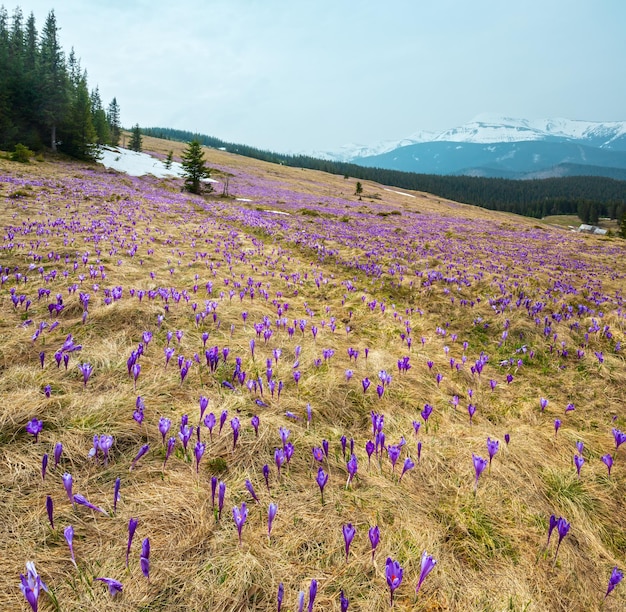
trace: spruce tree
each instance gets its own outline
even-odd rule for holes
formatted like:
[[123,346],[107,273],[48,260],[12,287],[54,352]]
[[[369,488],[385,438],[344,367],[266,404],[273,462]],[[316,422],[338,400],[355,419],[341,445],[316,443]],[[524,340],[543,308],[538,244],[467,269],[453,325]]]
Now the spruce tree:
[[104,145],[110,143],[110,134],[109,127],[105,111],[104,110],[98,88],[97,86],[92,92],[90,97],[93,125],[96,132],[96,140],[98,145]]
[[121,133],[120,110],[116,98],[114,97],[107,110],[107,119],[109,127],[110,139],[110,144],[113,146],[118,146],[120,141]]
[[205,166],[205,161],[201,146],[197,140],[190,141],[182,155],[182,165],[185,182],[184,180],[185,189],[190,192],[196,194],[200,194],[202,190],[202,178],[210,178],[210,169]]
[[138,152],[142,152],[142,139],[140,129],[138,123],[132,128],[131,138],[129,144],[129,149]]
[[51,149],[56,152],[57,148],[57,128],[63,119],[68,109],[69,103],[69,96],[68,77],[63,53],[58,38],[58,29],[54,12],[50,11],[42,31],[41,44],[40,78],[42,95],[42,115],[45,126],[49,129]]
[[164,163],[166,169],[170,170],[173,162],[173,152],[174,151],[170,150],[167,155],[166,159]]
[[76,158],[89,161],[94,161],[99,157],[96,145],[97,135],[93,125],[90,96],[88,91],[86,73],[78,79],[73,93],[69,112],[67,116],[67,120],[63,125],[64,140],[61,147],[63,151]]

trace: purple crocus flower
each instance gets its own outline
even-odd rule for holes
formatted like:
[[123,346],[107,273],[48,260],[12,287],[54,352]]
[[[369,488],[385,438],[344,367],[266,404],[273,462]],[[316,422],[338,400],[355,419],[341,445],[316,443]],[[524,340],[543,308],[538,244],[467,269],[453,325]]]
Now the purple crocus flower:
[[613,463],[613,459],[611,455],[607,454],[603,456],[600,458],[607,467],[608,471],[609,478],[610,476],[611,470]]
[[270,503],[268,509],[268,539],[271,535],[271,532],[274,519],[277,513],[277,508],[278,510],[277,504],[273,503]]
[[41,590],[48,591],[47,587],[38,574],[35,568],[34,562],[30,561],[26,563],[26,576],[20,574],[21,583],[20,588],[29,605],[30,605],[33,612],[37,612],[38,608],[38,600]]
[[294,452],[294,447],[292,443],[288,441],[284,448],[284,451],[285,461],[289,464]]
[[426,551],[423,551],[421,559],[421,567],[420,574],[418,582],[416,589],[417,594],[423,582],[428,575],[434,568],[437,562],[431,555],[428,555]]
[[194,452],[196,464],[196,472],[199,473],[199,464],[205,451],[205,444],[198,440],[195,445]]
[[297,598],[298,604],[298,609],[297,607],[298,612],[303,612],[304,608],[305,595],[304,591],[300,591],[298,594],[298,600]]
[[79,369],[83,376],[84,384],[85,387],[91,375],[93,370],[93,366],[88,363],[78,364],[78,369]]
[[246,503],[242,501],[241,508],[237,507],[238,506],[233,507],[233,518],[236,525],[238,531],[239,541],[239,545],[243,544],[242,543],[241,536],[243,526],[245,523],[248,515]]
[[327,458],[328,458],[329,452],[329,443],[326,439],[322,440],[322,448],[326,457]]
[[347,439],[345,435],[342,435],[340,439],[340,441],[342,449],[343,456],[344,462],[345,460],[347,440]]
[[626,433],[621,432],[618,428],[613,428],[612,431],[614,438],[615,443],[616,451],[618,450],[620,445],[626,442]]
[[343,533],[345,548],[346,558],[346,562],[348,562],[349,553],[349,549],[352,541],[356,532],[356,531],[352,524],[348,522],[348,524],[343,525],[342,529]]
[[165,417],[160,417],[158,427],[160,432],[162,436],[162,441],[165,446],[165,438],[170,429],[171,425],[171,420]]
[[231,427],[233,432],[233,451],[235,450],[240,431],[240,422],[238,418],[237,417],[233,417],[230,422]]
[[542,412],[544,411],[548,404],[548,400],[542,397],[541,399],[540,397],[540,407]]
[[555,435],[555,439],[561,426],[562,423],[560,419],[555,419],[554,423]]
[[68,525],[64,530],[64,537],[68,545],[70,551],[72,563],[76,565],[74,552],[73,547],[73,542],[74,530],[72,525]]
[[165,468],[166,463],[173,451],[176,443],[176,438],[174,437],[170,437],[167,442],[166,451],[165,457],[163,465],[163,468]]
[[33,418],[32,420],[28,422],[25,428],[26,432],[34,436],[34,441],[37,442],[39,433],[43,430],[43,422],[37,418]]
[[358,470],[358,462],[356,457],[353,453],[347,463],[348,478],[346,484],[346,489],[349,485],[356,474]]
[[371,545],[372,561],[374,560],[375,551],[380,541],[380,532],[378,526],[374,526],[369,528],[368,534]]
[[60,460],[62,454],[63,448],[63,446],[61,442],[57,442],[55,445],[53,454],[54,458],[54,469],[56,469]]
[[42,480],[45,480],[46,470],[47,472],[48,460],[48,454],[44,453],[43,457],[42,455],[41,472]]
[[608,596],[614,589],[623,579],[623,572],[620,571],[616,565],[612,570],[611,576],[610,576],[606,593],[605,600]]
[[585,461],[583,456],[581,455],[576,454],[575,456],[574,454],[574,462],[577,472],[579,478],[580,476],[580,471]]
[[69,499],[72,504],[74,503],[74,498],[72,492],[73,480],[71,474],[65,472],[62,477],[63,484]]
[[374,452],[375,448],[375,443],[370,440],[367,441],[365,447],[368,457],[368,469],[371,461],[371,456]]
[[319,467],[317,476],[316,481],[320,489],[322,504],[323,506],[324,504],[323,492],[328,480],[329,476],[324,471],[321,467]]
[[340,592],[340,608],[341,612],[348,612],[349,602],[348,598],[344,596],[344,593],[342,589]]
[[472,420],[474,415],[476,411],[476,407],[473,403],[469,403],[467,408],[469,416],[470,425],[472,425]]
[[48,495],[46,499],[46,508],[49,521],[52,529],[54,530],[53,509],[53,502],[52,498]]
[[218,435],[221,435],[221,432],[223,428],[223,426],[226,421],[228,416],[228,412],[227,410],[223,410],[220,416],[220,421],[219,426]]
[[[193,431],[192,427],[182,422],[181,423],[178,435],[183,445],[184,450],[186,455],[187,451],[187,446],[191,437]],[[187,417],[184,414],[183,417]]]
[[416,464],[412,461],[410,457],[407,457],[404,462],[402,472],[400,476],[399,481],[401,481],[403,475],[408,471],[414,468]]
[[557,518],[553,513],[550,517],[549,522],[547,545],[549,545],[550,540],[552,532],[556,527],[558,523],[558,519]]
[[262,467],[262,471],[266,484],[266,486],[268,490],[268,492],[270,491],[269,480],[270,469],[268,465],[266,464]]
[[254,415],[251,419],[251,424],[254,429],[255,433],[255,436],[258,437],[258,429],[260,421],[258,416]]
[[253,499],[256,503],[260,503],[259,499],[250,480],[248,478],[245,482],[245,486],[248,491]]
[[509,433],[505,433],[504,438],[506,444],[508,445],[510,441],[510,435]]
[[150,543],[149,538],[145,538],[142,542],[142,546],[140,558],[140,567],[143,574],[149,580],[150,567],[150,563],[149,559],[150,553]]
[[212,440],[212,433],[213,429],[215,426],[216,422],[216,418],[213,412],[211,412],[205,416],[203,421],[205,426],[209,429],[210,436],[211,442]]
[[126,567],[128,567],[130,549],[132,544],[132,542],[138,523],[138,519],[134,518],[130,518],[128,526],[128,535],[126,557]]
[[115,514],[117,505],[120,497],[119,490],[120,492],[121,481],[120,477],[118,477],[115,482],[114,486],[113,505],[113,511]]
[[[421,412],[422,419],[423,419],[426,424],[433,411],[433,407],[428,404],[424,404],[424,408]],[[417,434],[417,429],[415,433]],[[414,428],[415,430],[415,425]]]
[[314,603],[317,593],[317,580],[313,579],[310,584],[309,591],[309,595],[308,612],[312,612]]
[[393,561],[389,556],[386,561],[386,578],[390,591],[390,605],[393,606],[393,596],[394,592],[401,584],[403,577],[403,569],[397,561]]
[[282,605],[284,594],[284,587],[283,582],[279,583],[277,598],[277,612],[281,612]]
[[475,481],[474,492],[477,492],[478,481],[480,476],[488,464],[487,460],[477,455],[473,454],[472,455],[475,472]]
[[149,451],[149,444],[144,444],[139,450],[137,454],[131,463],[131,465],[128,471],[132,471],[136,465],[139,460]]
[[365,393],[369,387],[371,383],[371,382],[367,377],[362,380],[362,382],[363,392]]
[[204,414],[207,408],[209,403],[209,399],[208,398],[204,396],[200,396],[199,400],[200,418],[201,422],[203,420]]
[[225,496],[226,488],[226,484],[221,480],[218,485],[218,519],[220,521],[223,508]]
[[387,445],[387,453],[392,465],[392,472],[396,471],[395,470],[395,465],[400,455],[401,451],[401,447],[398,445]]
[[109,514],[105,510],[90,503],[84,496],[76,493],[73,497],[73,500],[76,504],[84,506],[94,511],[97,511],[106,515]]
[[567,522],[565,518],[559,517],[556,527],[559,535],[559,539],[557,545],[554,562],[556,563],[556,560],[558,553],[560,545],[564,537],[568,534],[570,527],[570,523]]
[[487,439],[487,448],[489,456],[489,465],[490,467],[493,458],[499,449],[499,440],[492,440],[489,436]]
[[122,583],[114,579],[105,577],[99,577],[94,579],[100,581],[106,584],[109,590],[110,595],[113,596],[123,591],[123,587]]
[[420,441],[418,441],[417,446],[417,455],[418,463],[420,462],[422,449],[422,442]]
[[280,476],[280,471],[282,466],[285,462],[286,460],[285,451],[281,448],[276,448],[274,454],[274,459],[277,467],[279,478]]

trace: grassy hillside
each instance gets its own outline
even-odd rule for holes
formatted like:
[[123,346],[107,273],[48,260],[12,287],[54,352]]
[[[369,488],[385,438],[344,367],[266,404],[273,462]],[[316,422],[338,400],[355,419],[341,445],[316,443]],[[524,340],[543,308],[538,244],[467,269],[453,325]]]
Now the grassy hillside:
[[[314,611],[340,610],[340,591],[349,601],[349,610],[374,611],[390,609],[385,559],[399,562],[404,578],[394,593],[393,610],[623,610],[626,592],[622,583],[604,600],[611,569],[626,566],[626,444],[617,449],[613,431],[625,431],[625,242],[575,234],[529,220],[367,182],[361,202],[354,195],[356,180],[265,163],[214,150],[207,152],[218,183],[213,194],[202,198],[180,192],[181,180],[129,177],[99,167],[54,161],[22,165],[0,160],[0,199],[4,208],[0,246],[0,463],[2,539],[0,610],[28,610],[18,580],[31,560],[50,591],[39,596],[41,610],[278,610],[279,584],[284,590],[283,610],[297,610],[300,590],[308,610],[310,584],[317,583]],[[179,157],[183,145],[145,137],[143,148],[163,157],[171,147]],[[500,444],[491,464],[476,481],[473,454],[488,460],[487,438]],[[571,524],[557,551],[558,531],[547,544],[551,514]],[[102,511],[70,502],[62,474],[72,474],[73,490]],[[416,594],[424,550],[438,562]],[[226,485],[221,519],[211,493],[213,479]],[[141,574],[140,553],[145,537],[150,541],[150,579]],[[111,449],[89,457],[96,436],[113,436]],[[246,502],[248,514],[239,539],[232,511]],[[113,597],[99,578],[117,579],[124,589]],[[342,529],[351,523],[356,531],[347,555]],[[380,541],[373,555],[367,531],[378,526]],[[75,566],[63,533],[72,525]],[[374,440],[373,423],[378,423],[377,447],[368,460],[367,443]],[[126,565],[130,519],[138,523]],[[322,497],[316,479],[320,468],[329,476]],[[43,421],[37,440],[27,429],[34,418]],[[349,483],[348,464],[353,451],[358,469]],[[269,503],[278,507],[268,538]],[[172,424],[163,436],[159,428],[162,417]],[[58,466],[54,459],[55,444],[63,444]],[[615,459],[610,476],[602,456]],[[585,458],[578,476],[573,456]],[[166,461],[168,438],[175,444]],[[49,461],[42,479],[43,454]]]

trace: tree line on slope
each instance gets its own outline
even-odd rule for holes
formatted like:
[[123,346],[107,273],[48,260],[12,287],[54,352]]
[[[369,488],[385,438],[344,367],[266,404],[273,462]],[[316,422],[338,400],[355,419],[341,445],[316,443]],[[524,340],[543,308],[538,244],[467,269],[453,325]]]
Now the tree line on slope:
[[214,137],[178,129],[154,127],[141,129],[145,135],[185,142],[195,140],[206,146],[269,162],[322,171],[376,182],[401,188],[427,192],[443,198],[474,205],[493,210],[504,211],[537,218],[561,214],[578,214],[584,222],[593,223],[600,217],[622,219],[626,213],[626,182],[599,176],[579,176],[543,179],[520,180],[458,176],[428,175],[377,168],[363,167],[353,163],[325,160],[303,155],[289,155],[258,149],[254,147],[226,142]]
[[47,146],[54,151],[60,151],[78,159],[92,160],[97,158],[97,145],[108,144],[117,145],[121,134],[120,111],[115,97],[105,110],[97,87],[89,92],[86,74],[72,48],[67,58],[60,45],[56,20],[53,10],[49,14],[39,35],[33,13],[25,20],[19,6],[10,18],[4,6],[0,6],[0,149],[11,150],[18,143],[37,151]]

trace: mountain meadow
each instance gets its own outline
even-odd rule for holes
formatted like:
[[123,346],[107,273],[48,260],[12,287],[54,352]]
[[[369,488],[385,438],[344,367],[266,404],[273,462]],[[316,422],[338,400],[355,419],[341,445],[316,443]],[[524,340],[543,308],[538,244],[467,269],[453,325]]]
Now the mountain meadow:
[[[45,155],[24,164],[0,157],[0,198],[3,208],[0,244],[0,463],[2,541],[0,610],[41,610],[382,611],[617,611],[626,609],[626,589],[619,582],[626,563],[626,366],[626,241],[575,233],[539,221],[362,179],[360,196],[355,178],[266,162],[204,148],[214,184],[203,196],[183,192],[181,178],[132,177],[96,164]],[[143,149],[164,161],[170,149],[179,162],[185,144],[143,136]]]

